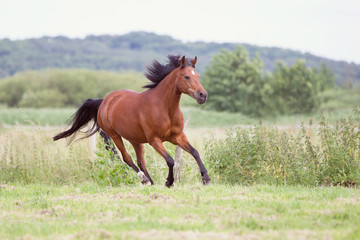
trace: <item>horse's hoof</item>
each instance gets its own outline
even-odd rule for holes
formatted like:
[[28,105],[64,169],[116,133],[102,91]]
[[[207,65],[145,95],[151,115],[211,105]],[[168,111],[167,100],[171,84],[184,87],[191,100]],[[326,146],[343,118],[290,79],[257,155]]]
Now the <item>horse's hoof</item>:
[[210,185],[211,181],[210,177],[208,176],[204,177],[203,177],[202,181],[204,185]]
[[166,187],[170,188],[173,184],[173,182],[166,181],[165,183]]
[[147,181],[141,181],[142,185],[151,185],[151,183],[148,179]]
[[140,172],[139,170],[138,175],[140,177],[141,181],[142,184],[145,185],[151,185],[151,182],[150,181],[141,170]]

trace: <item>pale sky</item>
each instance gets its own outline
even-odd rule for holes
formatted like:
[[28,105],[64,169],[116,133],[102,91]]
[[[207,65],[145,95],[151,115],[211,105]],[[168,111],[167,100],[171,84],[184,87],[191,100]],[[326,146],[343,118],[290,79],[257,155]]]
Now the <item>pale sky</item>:
[[88,0],[0,0],[0,38],[21,39],[35,37],[61,35],[71,37],[81,37],[104,34],[116,35],[123,34],[133,31],[145,31],[168,35],[183,41],[193,41],[247,43],[262,46],[271,46],[288,48],[338,60],[352,61],[360,64],[360,1],[354,0],[222,0],[215,1],[209,0],[182,0],[178,1],[164,0],[100,0],[96,1]]

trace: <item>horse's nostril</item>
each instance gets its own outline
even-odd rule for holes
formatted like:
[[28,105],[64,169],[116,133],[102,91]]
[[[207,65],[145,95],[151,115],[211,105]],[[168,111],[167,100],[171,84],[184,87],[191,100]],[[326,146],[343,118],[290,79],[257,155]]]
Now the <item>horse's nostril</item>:
[[203,97],[204,93],[203,95],[203,92],[200,92],[199,96],[200,94],[200,97]]

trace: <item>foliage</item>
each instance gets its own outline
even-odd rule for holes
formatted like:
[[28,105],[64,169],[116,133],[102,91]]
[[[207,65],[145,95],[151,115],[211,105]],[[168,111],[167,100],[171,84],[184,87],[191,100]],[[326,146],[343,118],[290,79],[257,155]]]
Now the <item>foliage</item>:
[[326,78],[327,76],[320,76],[313,70],[306,67],[306,62],[299,60],[294,66],[288,67],[279,62],[273,74],[274,81],[273,88],[273,98],[277,105],[277,111],[281,114],[312,113],[315,109],[316,111],[320,105],[320,100],[319,96],[320,88],[325,88],[326,83],[320,82],[320,79]]
[[273,74],[264,74],[262,62],[258,56],[251,60],[246,50],[239,46],[235,51],[231,52],[224,51],[220,54],[214,57],[204,74],[203,83],[209,94],[209,100],[206,108],[222,111],[239,112],[247,115],[260,117],[302,113],[311,113],[318,109],[320,105],[320,92],[333,87],[334,81],[334,76],[331,70],[324,65],[321,65],[320,70],[308,68],[304,60],[298,60],[295,65],[289,67],[280,62],[278,62]]
[[360,100],[360,86],[357,86],[350,89],[346,89],[338,87],[336,88],[331,88],[326,90],[319,95],[320,97],[321,105],[319,110],[323,112],[329,112],[338,111],[344,109],[351,109],[355,107],[359,106]]
[[[61,140],[53,143],[52,137],[63,129],[49,129],[36,125],[29,127],[22,127],[0,128],[0,183],[20,183],[27,184],[31,183],[54,184],[80,184],[86,182],[92,182],[104,186],[112,186],[141,184],[139,179],[134,170],[124,163],[122,159],[115,158],[112,154],[106,151],[101,136],[97,137],[98,141],[96,155],[89,151],[88,141],[84,140],[72,143],[69,147],[66,141]],[[163,185],[168,173],[168,167],[164,159],[150,146],[146,143],[145,148],[145,157],[148,171],[156,185],[157,184]],[[183,156],[182,178],[181,179],[182,183],[189,182],[201,182],[199,170],[195,161],[190,154],[184,153]],[[124,140],[127,151],[136,163],[136,154],[131,144]],[[174,157],[175,146],[169,143],[165,143],[164,146],[170,155]],[[196,141],[193,146],[198,148]]]
[[96,71],[76,69],[65,70],[57,69],[52,70],[32,71],[17,74],[13,76],[0,81],[0,102],[6,104],[11,107],[17,106],[22,107],[60,107],[79,106],[84,101],[89,98],[102,98],[109,93],[115,90],[126,89],[140,90],[142,85],[146,82],[145,78],[138,73],[130,72],[121,74],[103,71]]
[[322,183],[327,184],[338,184],[347,186],[358,185],[360,182],[360,137],[360,113],[359,109],[354,109],[355,118],[351,117],[345,118],[337,121],[333,126],[328,124],[325,118],[322,119],[319,132],[322,154],[318,164],[320,169],[318,173]]
[[351,186],[360,184],[360,133],[358,129],[360,120],[360,113],[356,110],[354,115],[330,124],[325,117],[322,119],[317,137],[318,144],[312,142],[308,133],[313,134],[311,130],[307,130],[303,127],[295,136],[279,130],[261,127],[256,127],[248,129],[236,128],[231,129],[224,140],[209,139],[205,144],[207,163],[216,180],[223,183],[237,183],[252,184],[257,183],[284,184],[288,185],[296,184],[316,186],[321,185],[340,185]]
[[97,145],[99,150],[96,153],[97,156],[93,164],[93,168],[91,171],[91,176],[93,180],[97,183],[101,185],[111,186],[128,185],[132,185],[137,183],[138,178],[135,173],[135,171],[125,164],[122,160],[117,158],[112,151],[106,150],[104,143],[101,138]]
[[240,112],[246,115],[251,115],[264,103],[261,95],[262,95],[263,84],[261,76],[263,66],[262,63],[258,57],[251,61],[245,49],[239,46],[234,52],[228,52],[224,50],[218,55],[214,57],[203,77],[203,85],[209,95],[209,100],[206,106],[211,109],[221,111]]
[[[127,34],[114,36],[108,35],[103,35],[97,36],[91,35],[81,39],[77,38],[73,39],[62,36],[52,37],[45,37],[21,40],[14,40],[4,39],[0,40],[0,78],[8,77],[20,72],[30,70],[39,70],[51,68],[83,68],[97,70],[125,71],[132,70],[143,72],[145,68],[154,58],[159,59],[169,54],[183,54],[191,56],[197,55],[199,59],[197,66],[200,73],[210,61],[213,56],[219,53],[222,48],[229,51],[235,50],[238,44],[222,43],[189,42],[185,43],[167,36],[163,36],[145,32],[132,32]],[[350,63],[342,61],[336,61],[320,57],[307,53],[279,48],[271,47],[262,47],[246,44],[241,44],[253,58],[258,53],[263,61],[266,71],[273,71],[276,66],[276,60],[280,60],[289,65],[294,65],[297,59],[305,59],[309,66],[318,68],[323,61],[335,73],[338,85],[352,85],[359,84],[360,80],[360,64]]]
[[334,73],[325,63],[322,63],[319,68],[319,69],[314,68],[315,72],[316,71],[318,79],[316,81],[318,85],[317,87],[321,93],[322,92],[325,91],[325,90],[333,88],[336,80]]

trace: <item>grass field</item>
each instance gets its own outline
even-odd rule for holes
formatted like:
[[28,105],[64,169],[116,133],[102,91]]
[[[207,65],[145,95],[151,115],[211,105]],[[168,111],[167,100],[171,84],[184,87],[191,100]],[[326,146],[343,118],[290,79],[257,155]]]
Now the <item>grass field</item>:
[[[67,108],[53,109],[17,108],[0,108],[0,122],[5,126],[17,125],[54,126],[61,126],[65,125],[67,120],[75,113],[76,109]],[[250,124],[254,123],[254,120],[241,114],[229,113],[224,113],[202,110],[195,108],[182,108],[185,119],[190,119],[189,127],[195,128],[200,127],[218,127],[231,126],[235,124]]]
[[139,186],[101,187],[91,182],[78,185],[68,185],[58,186],[33,184],[27,185],[1,185],[0,210],[0,239],[7,239],[358,239],[360,235],[360,192],[356,189],[350,189],[338,187],[315,188],[295,187],[280,187],[263,185],[249,186],[237,186],[215,185],[204,187],[199,183],[178,185],[168,189],[161,185],[148,187]]
[[[0,109],[0,122],[6,127],[0,129],[0,239],[360,239],[360,192],[358,187],[349,188],[339,187],[313,187],[257,184],[249,185],[223,185],[213,181],[212,185],[206,187],[202,186],[198,168],[195,162],[189,154],[184,154],[181,182],[169,189],[164,186],[167,170],[166,162],[151,148],[147,146],[145,156],[150,174],[155,182],[156,186],[141,186],[138,177],[132,185],[116,185],[102,184],[92,177],[93,172],[99,171],[94,168],[94,155],[89,151],[88,140],[83,140],[67,147],[66,141],[53,142],[51,138],[57,132],[63,130],[66,119],[73,114],[74,109],[5,109]],[[190,120],[190,125],[186,132],[192,145],[199,150],[200,155],[204,157],[204,138],[214,134],[215,140],[224,137],[224,128],[236,124],[257,124],[259,120],[246,118],[240,115],[209,112],[191,108],[184,108],[184,116]],[[299,119],[307,120],[308,116],[277,119],[276,123],[287,124],[301,123]],[[166,143],[166,148],[173,156],[175,147]],[[346,114],[347,110],[334,115],[334,119]],[[129,147],[129,154],[135,159],[135,152]],[[275,122],[263,122],[270,125]],[[203,158],[206,166],[207,158]]]
[[[307,125],[311,118],[314,125],[318,123],[322,113],[316,113],[312,115],[302,115],[284,116],[273,119],[261,119],[251,118],[238,113],[217,112],[204,110],[199,107],[183,107],[182,110],[185,119],[189,119],[189,128],[210,128],[229,127],[237,124],[248,125],[256,125],[260,123],[267,125],[299,125],[302,121]],[[76,110],[75,108],[44,109],[24,108],[0,108],[0,126],[25,125],[32,126],[63,126]],[[353,109],[343,109],[341,110],[337,110],[333,112],[325,113],[331,119],[336,120],[348,115]]]

